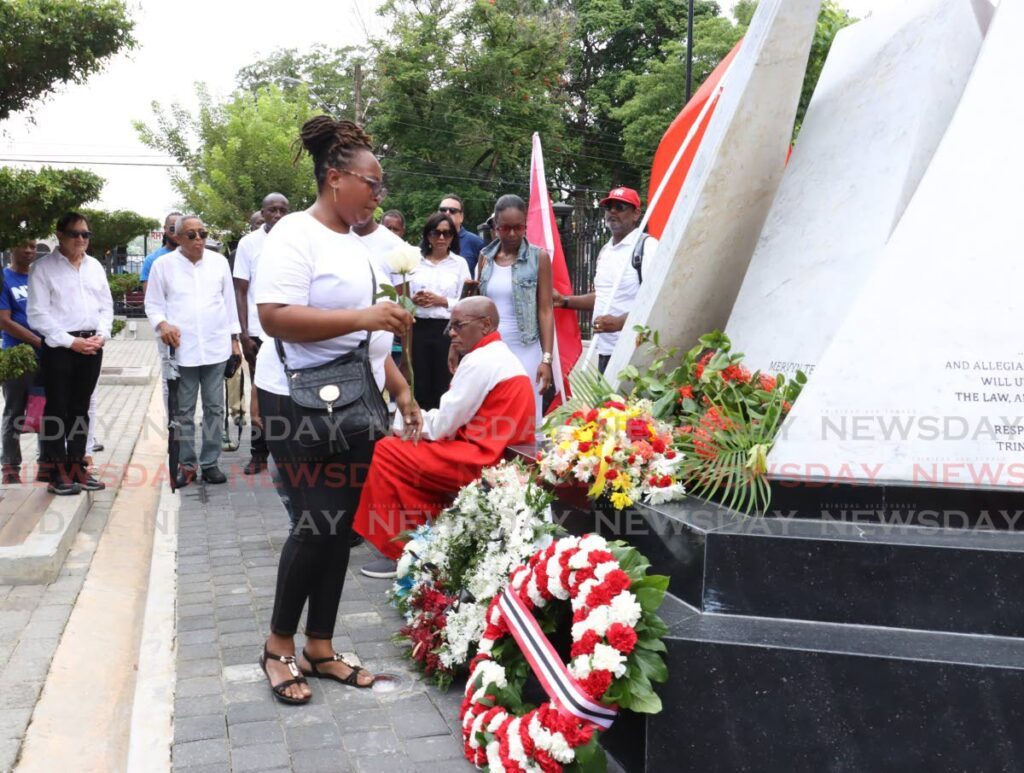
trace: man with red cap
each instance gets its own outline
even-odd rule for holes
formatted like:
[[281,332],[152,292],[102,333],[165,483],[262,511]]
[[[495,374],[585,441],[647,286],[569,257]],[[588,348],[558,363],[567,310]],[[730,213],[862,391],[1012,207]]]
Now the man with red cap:
[[605,212],[604,221],[613,238],[599,252],[591,293],[584,295],[566,296],[553,292],[553,302],[556,307],[593,311],[592,331],[597,337],[598,369],[603,373],[609,361],[627,317],[633,306],[650,259],[654,255],[658,243],[656,239],[641,233],[637,227],[641,218],[641,206],[639,194],[631,188],[616,187],[599,203]]

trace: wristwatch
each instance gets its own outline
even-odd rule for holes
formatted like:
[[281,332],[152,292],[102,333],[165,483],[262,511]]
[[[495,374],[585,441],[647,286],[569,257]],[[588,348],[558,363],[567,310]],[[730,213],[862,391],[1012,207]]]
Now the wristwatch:
[[552,362],[552,354],[549,352],[544,352],[542,358],[542,364],[546,364],[550,365]]

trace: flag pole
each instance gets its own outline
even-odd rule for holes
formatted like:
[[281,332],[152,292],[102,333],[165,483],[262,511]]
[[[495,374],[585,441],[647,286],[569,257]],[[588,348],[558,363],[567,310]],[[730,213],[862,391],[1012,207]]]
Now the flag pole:
[[693,28],[694,0],[689,0],[688,8],[687,31],[687,52],[686,69],[685,104],[689,102],[692,94],[692,72],[693,50]]

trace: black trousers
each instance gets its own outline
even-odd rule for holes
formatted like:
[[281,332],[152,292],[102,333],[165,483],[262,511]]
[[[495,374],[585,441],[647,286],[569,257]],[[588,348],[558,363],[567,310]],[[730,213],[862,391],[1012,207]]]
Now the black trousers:
[[41,367],[46,396],[41,437],[43,459],[50,472],[51,481],[60,475],[75,479],[82,472],[88,435],[90,398],[97,384],[102,364],[102,350],[95,354],[81,354],[64,347],[51,347],[45,344],[41,350]]
[[[261,429],[252,420],[250,416],[250,439],[251,453],[252,457],[266,461],[269,455],[269,451]],[[253,390],[255,390],[254,379],[256,364],[256,355],[252,357],[245,357],[249,369],[250,381]],[[258,353],[263,343],[261,338],[252,336],[251,340],[255,343],[256,353]]]
[[292,421],[291,399],[259,389],[258,400],[265,427],[265,437],[279,474],[282,494],[288,498],[292,526],[280,556],[271,626],[272,633],[291,637],[297,630],[303,606],[308,604],[305,633],[308,638],[325,639],[332,638],[349,559],[351,528],[372,453],[372,444],[353,445],[348,452],[324,458],[312,458],[296,438],[302,438],[302,429]]
[[600,373],[604,374],[611,357],[611,355],[598,355],[598,369]]
[[413,331],[412,363],[414,368],[415,384],[414,397],[423,411],[439,407],[440,398],[449,388],[452,376],[448,369],[447,360],[451,340],[444,332],[448,319],[416,319]]

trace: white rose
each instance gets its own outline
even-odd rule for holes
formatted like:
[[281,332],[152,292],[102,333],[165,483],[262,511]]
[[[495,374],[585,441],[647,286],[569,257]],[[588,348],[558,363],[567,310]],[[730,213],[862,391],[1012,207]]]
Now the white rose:
[[420,265],[421,257],[419,250],[409,245],[404,245],[396,247],[388,253],[385,259],[390,269],[393,274],[410,274]]

